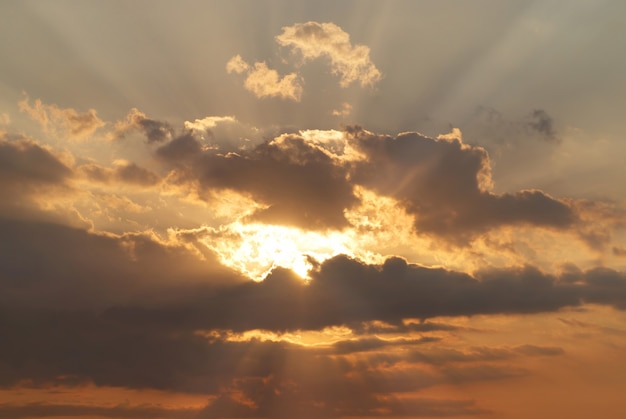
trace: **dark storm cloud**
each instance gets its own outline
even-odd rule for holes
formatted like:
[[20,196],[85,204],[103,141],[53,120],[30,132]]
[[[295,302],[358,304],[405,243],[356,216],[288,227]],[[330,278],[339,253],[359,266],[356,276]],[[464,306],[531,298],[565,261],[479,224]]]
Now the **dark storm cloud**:
[[491,175],[488,155],[483,148],[464,144],[458,139],[432,139],[416,133],[405,133],[394,137],[374,135],[357,127],[349,130],[353,143],[367,155],[367,161],[355,163],[353,180],[381,194],[395,198],[416,216],[415,226],[418,232],[430,233],[452,242],[463,243],[480,233],[504,225],[528,225],[564,229],[573,225],[577,219],[574,210],[564,202],[553,198],[538,190],[526,190],[515,193],[495,194],[488,190]]
[[352,185],[348,182],[346,169],[335,164],[331,158],[320,150],[306,143],[304,139],[295,135],[284,136],[281,141],[267,141],[250,150],[237,153],[219,154],[214,150],[203,151],[198,141],[189,133],[173,140],[157,150],[157,155],[178,168],[178,179],[183,182],[198,183],[201,193],[212,190],[233,190],[250,195],[267,207],[254,212],[252,219],[275,224],[286,224],[311,229],[341,228],[349,225],[343,213],[345,208],[349,208],[358,201],[353,192]]

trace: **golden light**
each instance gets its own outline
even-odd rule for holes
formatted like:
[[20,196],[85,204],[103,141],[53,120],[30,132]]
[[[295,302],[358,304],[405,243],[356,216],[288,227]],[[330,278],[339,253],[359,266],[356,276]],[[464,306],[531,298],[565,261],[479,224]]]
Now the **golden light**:
[[281,267],[290,269],[304,279],[308,279],[308,273],[312,266],[309,260],[323,261],[339,254],[351,254],[350,247],[350,236],[340,232],[334,232],[322,233],[302,230],[297,228],[257,223],[245,224],[238,221],[220,228],[216,231],[218,239],[205,237],[200,241],[215,252],[223,264],[234,268],[247,275],[254,280],[262,280],[274,267]]

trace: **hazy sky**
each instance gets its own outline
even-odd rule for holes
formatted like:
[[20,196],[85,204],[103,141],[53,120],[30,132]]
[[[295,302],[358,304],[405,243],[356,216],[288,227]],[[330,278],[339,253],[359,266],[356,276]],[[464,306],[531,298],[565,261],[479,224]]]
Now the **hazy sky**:
[[0,418],[477,418],[620,418],[626,381],[626,151],[621,124],[626,103],[626,3],[619,1],[360,1],[20,1],[0,3],[0,374]]

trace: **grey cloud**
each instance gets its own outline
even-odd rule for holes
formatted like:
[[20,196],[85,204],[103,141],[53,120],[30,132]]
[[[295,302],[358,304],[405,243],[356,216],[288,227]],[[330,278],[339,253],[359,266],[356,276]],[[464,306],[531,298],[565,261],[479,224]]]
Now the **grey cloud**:
[[[312,330],[335,325],[346,325],[376,320],[398,325],[404,319],[483,314],[548,312],[589,303],[609,305],[622,309],[626,306],[626,278],[623,273],[606,269],[581,272],[574,283],[556,276],[545,274],[531,267],[480,272],[475,278],[467,274],[446,270],[409,265],[398,259],[390,259],[382,266],[368,265],[341,255],[323,263],[317,271],[312,273],[312,280],[306,285],[290,271],[276,268],[262,283],[247,283],[229,288],[209,297],[201,298],[202,303],[188,304],[183,307],[172,307],[168,314],[183,320],[177,326],[198,329],[229,329],[237,331],[260,329],[279,331],[296,330]],[[162,309],[146,307],[116,306],[105,313],[112,321],[125,321],[148,327],[157,323]]]
[[45,213],[41,211],[38,201],[54,195],[59,196],[71,193],[71,188],[69,181],[73,175],[72,170],[59,157],[49,150],[24,137],[18,136],[2,135],[0,132],[0,191],[2,195],[0,202],[0,215],[9,216],[24,219],[54,219],[57,214]]
[[[0,235],[4,238],[0,243],[0,306],[15,307],[25,306],[36,307],[92,308],[107,307],[116,302],[129,301],[153,301],[187,293],[192,294],[195,286],[235,281],[240,283],[243,278],[219,264],[211,253],[204,253],[205,261],[200,260],[183,247],[167,246],[146,235],[138,234],[129,234],[118,237],[92,234],[82,230],[44,222],[32,222],[0,217]],[[177,285],[172,285],[172,278],[179,278]]]
[[142,112],[135,108],[133,108],[126,117],[126,120],[116,122],[114,136],[117,138],[122,138],[132,131],[139,131],[145,136],[148,143],[154,143],[163,142],[172,138],[175,132],[169,123],[149,118]]
[[[626,301],[626,282],[620,273],[607,270],[580,272],[576,282],[560,283],[559,279],[531,269],[484,272],[476,279],[465,274],[410,265],[397,258],[378,267],[340,256],[321,264],[307,285],[288,270],[277,269],[261,283],[219,279],[218,268],[190,269],[191,258],[181,262],[179,252],[148,240],[102,237],[60,226],[7,221],[0,223],[1,235],[12,238],[0,251],[1,291],[0,334],[9,344],[0,346],[0,386],[10,387],[25,379],[38,386],[73,383],[180,391],[217,396],[203,411],[194,412],[201,417],[285,417],[299,415],[314,418],[372,414],[382,409],[392,414],[444,416],[454,413],[475,414],[486,411],[469,400],[409,401],[394,398],[394,392],[418,391],[436,385],[516,378],[529,372],[495,364],[520,356],[559,355],[559,348],[528,346],[508,348],[474,348],[464,355],[438,346],[441,342],[429,337],[399,340],[392,343],[366,336],[325,349],[306,348],[284,342],[259,341],[228,342],[223,335],[205,335],[197,331],[221,329],[243,331],[252,329],[283,330],[310,329],[375,320],[399,325],[405,317],[555,310],[566,305],[578,305],[583,300],[611,305]],[[392,345],[406,349],[404,361],[412,365],[409,370],[383,369],[367,356]],[[41,414],[33,406],[13,407],[1,406],[0,411]],[[167,415],[173,412],[128,409],[122,415]],[[82,410],[58,407],[54,412],[66,412],[66,417]],[[438,367],[434,372],[418,364],[426,362]],[[134,252],[125,254],[123,243]],[[102,410],[97,413],[105,417],[110,411]]]
[[537,190],[526,190],[515,193],[495,194],[489,191],[491,176],[488,155],[483,148],[464,144],[458,139],[432,139],[416,133],[405,133],[394,137],[374,135],[357,127],[348,131],[357,147],[368,156],[367,161],[355,163],[353,180],[381,194],[396,198],[412,213],[416,215],[415,227],[417,231],[436,235],[451,242],[464,243],[488,229],[506,225],[524,224],[561,229],[570,227],[578,220],[575,211],[565,203]]
[[0,138],[0,180],[5,188],[10,185],[39,184],[57,184],[62,182],[72,175],[71,169],[64,164],[60,159],[47,149],[26,138],[11,139],[6,135]]
[[371,351],[380,350],[387,347],[398,346],[410,346],[439,341],[441,338],[431,337],[425,337],[414,339],[398,339],[386,340],[375,337],[371,338],[364,338],[340,341],[334,344],[333,348],[335,352],[340,354]]
[[183,169],[179,173],[179,181],[193,183],[197,181],[202,191],[229,189],[251,195],[267,207],[252,214],[253,219],[276,224],[287,224],[311,229],[341,228],[349,225],[343,213],[345,208],[349,208],[358,202],[348,181],[346,169],[335,164],[331,158],[318,149],[307,144],[305,140],[295,135],[286,136],[281,143],[267,141],[258,145],[252,150],[238,153],[219,154],[212,150],[202,150],[198,141],[189,134],[180,137],[158,149],[157,153],[163,160]]
[[95,164],[88,164],[82,165],[76,168],[77,172],[81,173],[86,177],[91,180],[104,183],[120,182],[129,184],[133,184],[141,186],[151,186],[157,184],[160,180],[158,175],[151,171],[131,162],[122,162],[114,165],[112,168],[105,167]]
[[530,120],[527,126],[534,130],[543,136],[546,140],[551,141],[557,140],[557,136],[555,130],[553,126],[553,120],[551,116],[544,110],[540,109],[535,109],[530,115]]
[[26,419],[44,417],[77,417],[81,418],[88,417],[94,417],[124,419],[140,418],[153,419],[190,419],[197,417],[197,411],[194,409],[169,409],[157,406],[151,406],[141,405],[137,406],[119,405],[114,407],[72,404],[63,404],[29,403],[24,405],[4,403],[0,405],[0,416],[13,419]]
[[408,264],[403,259],[391,258],[381,265],[371,265],[340,255],[322,263],[311,275],[311,282],[305,283],[290,270],[276,269],[261,283],[251,282],[220,265],[208,251],[203,262],[183,248],[163,245],[146,236],[132,235],[117,237],[100,236],[59,225],[0,219],[0,228],[3,238],[0,255],[0,304],[9,307],[103,308],[106,321],[140,327],[159,327],[163,320],[178,330],[228,329],[238,331],[261,329],[277,331],[315,329],[336,325],[348,325],[377,320],[397,325],[407,318],[427,319],[439,316],[508,313],[537,313],[589,303],[609,305],[622,309],[626,307],[626,278],[623,273],[606,268],[566,273],[561,277],[543,273],[531,267],[482,271],[473,276],[463,273]]

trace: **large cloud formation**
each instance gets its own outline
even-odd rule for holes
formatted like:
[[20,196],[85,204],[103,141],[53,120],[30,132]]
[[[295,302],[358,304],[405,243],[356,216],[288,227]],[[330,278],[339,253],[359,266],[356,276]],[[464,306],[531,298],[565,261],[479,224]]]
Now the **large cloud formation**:
[[[214,149],[207,149],[190,133],[182,135],[158,149],[156,154],[177,169],[177,181],[196,184],[202,190],[231,189],[250,194],[266,206],[255,214],[256,219],[276,224],[287,224],[312,229],[341,228],[347,225],[344,212],[359,202],[354,191],[357,185],[394,199],[415,217],[416,234],[431,234],[455,244],[466,243],[480,233],[505,225],[523,224],[556,229],[567,229],[577,222],[576,210],[565,201],[556,199],[538,190],[526,190],[515,193],[496,194],[490,191],[492,181],[489,157],[484,148],[464,144],[457,133],[434,139],[415,133],[404,133],[394,137],[374,134],[357,127],[349,127],[338,144],[330,144],[321,138],[292,134],[266,141],[249,150],[226,154]],[[354,153],[346,155],[348,147]]]
[[[438,417],[483,415],[492,411],[488,403],[459,395],[431,396],[441,389],[530,378],[537,363],[565,358],[569,352],[554,341],[526,340],[499,344],[462,340],[470,333],[489,335],[492,330],[471,330],[458,323],[460,318],[509,316],[584,310],[593,305],[619,311],[626,309],[626,276],[620,269],[601,266],[579,268],[569,263],[552,272],[527,264],[486,265],[473,271],[444,266],[429,266],[379,251],[378,243],[359,242],[359,237],[404,221],[392,216],[404,212],[409,222],[401,227],[413,239],[430,238],[462,252],[487,235],[511,227],[575,237],[588,208],[573,200],[557,199],[537,190],[493,193],[489,154],[481,147],[464,143],[458,131],[434,139],[414,132],[383,136],[355,126],[341,131],[304,131],[267,137],[230,117],[209,117],[185,123],[179,131],[134,109],[100,138],[103,147],[142,147],[141,163],[117,154],[110,160],[74,156],[20,135],[3,133],[0,139],[0,258],[0,337],[0,395],[25,391],[40,392],[38,402],[0,402],[0,416],[22,418],[51,416],[82,417],[227,418],[231,417],[308,418],[389,416]],[[293,233],[341,234],[346,243],[366,246],[375,257],[365,260],[337,251],[319,260],[302,248],[310,269],[307,281],[287,267],[273,267],[259,283],[231,265],[215,249],[230,240],[232,222],[257,228],[281,226]],[[81,391],[94,388],[202,397],[202,403],[193,407],[134,403],[76,402]],[[177,211],[184,212],[191,205],[201,221],[180,226]],[[53,403],[41,395],[50,389],[63,389],[73,396]],[[399,209],[389,215],[379,201]],[[563,327],[583,327],[564,317]],[[260,252],[249,244],[245,252]],[[400,240],[394,229],[390,240]],[[132,141],[139,134],[146,141]]]

